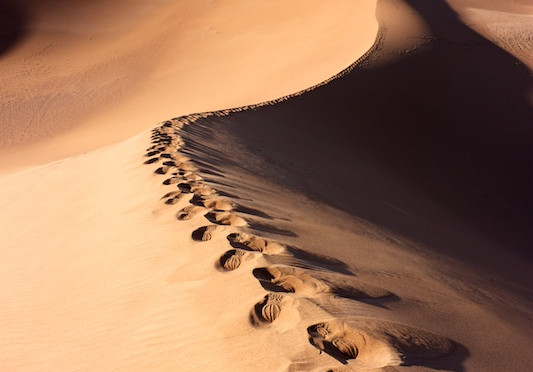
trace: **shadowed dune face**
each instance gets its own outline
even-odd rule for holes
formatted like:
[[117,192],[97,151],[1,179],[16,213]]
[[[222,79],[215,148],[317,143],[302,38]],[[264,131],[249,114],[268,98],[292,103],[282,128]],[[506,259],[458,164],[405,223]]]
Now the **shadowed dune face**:
[[26,15],[21,7],[15,2],[0,0],[0,57],[16,45],[23,38],[26,33]]
[[[483,236],[520,255],[527,255],[530,238],[532,173],[530,157],[532,112],[527,98],[530,82],[529,71],[510,55],[465,26],[445,3],[408,0],[408,4],[423,17],[431,34],[405,36],[421,39],[417,50],[397,55],[386,34],[394,34],[394,29],[385,30],[383,40],[362,66],[347,75],[313,91],[272,106],[264,106],[251,111],[233,113],[226,117],[201,119],[212,135],[226,143],[233,142],[246,152],[235,164],[253,171],[258,167],[264,174],[305,192],[311,196],[400,234],[477,265],[494,265],[492,253],[476,235]],[[378,5],[378,18],[385,19],[394,3],[381,1]]]

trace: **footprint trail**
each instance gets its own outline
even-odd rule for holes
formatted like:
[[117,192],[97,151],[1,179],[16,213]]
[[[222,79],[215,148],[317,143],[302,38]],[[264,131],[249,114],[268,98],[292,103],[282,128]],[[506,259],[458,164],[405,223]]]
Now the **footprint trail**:
[[[153,129],[151,138],[152,144],[146,151],[144,164],[152,166],[155,174],[165,176],[161,183],[170,190],[160,199],[169,208],[175,208],[176,223],[204,218],[205,224],[191,231],[190,238],[199,243],[209,241],[226,230],[227,249],[213,265],[218,269],[218,275],[229,275],[236,270],[249,268],[260,261],[262,265],[251,268],[251,273],[265,291],[264,297],[254,305],[250,313],[250,322],[259,332],[269,329],[276,329],[276,325],[288,310],[298,312],[298,301],[303,301],[312,310],[306,310],[299,322],[305,322],[310,313],[331,314],[325,322],[317,323],[309,318],[307,325],[307,334],[301,335],[308,338],[310,351],[314,349],[329,357],[295,362],[292,368],[308,370],[321,366],[326,370],[374,370],[390,366],[411,365],[426,366],[426,361],[452,354],[456,343],[448,339],[414,327],[377,319],[351,317],[347,318],[337,318],[318,302],[310,299],[322,298],[333,304],[348,301],[358,302],[365,300],[377,301],[396,296],[389,291],[361,281],[351,271],[335,270],[343,264],[329,257],[322,256],[252,233],[261,231],[281,237],[295,235],[291,232],[279,229],[271,223],[275,218],[261,211],[239,204],[239,196],[215,189],[221,183],[205,181],[206,176],[224,177],[223,172],[208,164],[196,163],[181,136],[182,128],[200,118],[227,115],[229,111],[184,116],[166,121]],[[237,192],[238,188],[228,185]],[[331,369],[332,362],[337,364]],[[182,206],[185,200],[188,205]]]

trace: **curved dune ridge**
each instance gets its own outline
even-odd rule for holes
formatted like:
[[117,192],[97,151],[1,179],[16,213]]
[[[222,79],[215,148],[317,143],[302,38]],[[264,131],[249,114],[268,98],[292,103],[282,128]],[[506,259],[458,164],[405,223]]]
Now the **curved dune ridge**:
[[[105,2],[23,0],[6,7],[33,28],[10,31],[0,47],[8,67],[17,70],[17,60],[34,52],[42,73],[60,56],[72,59],[72,71],[57,69],[54,81],[63,89],[81,76],[81,101],[94,94],[100,100],[81,108],[67,97],[49,96],[36,80],[18,88],[34,106],[13,105],[12,117],[45,111],[60,121],[50,132],[66,130],[48,143],[37,144],[17,163],[25,148],[13,149],[3,160],[15,166],[33,163],[37,152],[43,151],[41,162],[113,142],[159,120],[157,127],[116,144],[0,178],[0,263],[0,302],[0,364],[5,371],[163,371],[180,369],[195,371],[524,371],[533,366],[529,242],[531,166],[527,163],[532,113],[528,100],[530,72],[515,56],[527,65],[527,36],[515,44],[507,37],[524,25],[522,17],[514,17],[511,32],[499,28],[494,43],[477,34],[486,15],[510,22],[498,12],[526,12],[528,4],[514,0],[501,7],[476,1],[379,0],[376,13],[380,28],[375,32],[374,1],[293,2],[266,1],[255,7],[237,1],[189,2],[123,0],[104,6]],[[34,48],[43,40],[61,40],[37,52]],[[81,122],[77,119],[88,106],[96,111]],[[48,149],[71,140],[74,148]],[[287,9],[274,23],[257,21],[277,15]],[[365,30],[364,35],[344,35],[349,30]],[[98,123],[119,125],[103,130]],[[101,132],[113,132],[103,141]],[[66,107],[54,106],[65,99]]]
[[123,140],[149,127],[147,123],[157,122],[177,114],[234,107],[275,98],[303,89],[326,79],[334,73],[343,69],[372,45],[378,25],[374,17],[375,0],[358,1],[336,0],[327,4],[320,1],[290,1],[270,0],[253,3],[234,1],[178,1],[158,0],[147,3],[139,0],[99,1],[23,0],[8,2],[13,16],[2,56],[0,103],[0,119],[3,134],[0,140],[2,168],[14,169],[24,166],[42,164]]

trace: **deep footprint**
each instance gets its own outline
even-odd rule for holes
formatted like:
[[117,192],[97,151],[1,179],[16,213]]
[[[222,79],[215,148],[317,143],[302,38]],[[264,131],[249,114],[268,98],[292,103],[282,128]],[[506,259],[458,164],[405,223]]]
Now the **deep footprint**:
[[251,253],[240,250],[231,250],[223,254],[220,258],[217,266],[226,271],[231,271],[237,269],[241,265],[243,261],[252,257]]
[[192,236],[193,240],[198,241],[208,241],[212,239],[212,234],[216,231],[217,227],[217,225],[207,225],[209,226],[204,226],[197,229],[193,231]]
[[315,295],[323,293],[327,293],[342,297],[358,300],[369,299],[381,299],[393,296],[392,292],[358,281],[354,276],[319,271],[302,269],[281,265],[274,265],[254,270],[254,275],[258,278],[265,289],[281,292],[291,292],[301,295]]
[[209,212],[205,217],[210,221],[217,224],[222,225],[229,225],[241,227],[247,225],[247,222],[242,218],[230,212]]
[[250,318],[252,325],[259,326],[269,324],[274,322],[279,316],[282,310],[285,299],[283,295],[272,293],[268,293],[264,299],[255,305],[251,312]]
[[360,318],[337,320],[316,324],[308,328],[311,344],[322,351],[344,364],[351,364],[360,368],[369,369],[376,369],[388,366],[411,365],[425,365],[426,361],[445,356],[453,352],[455,344],[450,340],[444,337],[432,334],[426,331],[396,323],[380,320]]
[[227,237],[231,244],[250,250],[262,253],[267,255],[280,254],[284,253],[286,251],[284,247],[280,244],[276,242],[266,239],[244,233],[237,233],[235,234],[231,234]]
[[189,205],[181,210],[176,214],[176,218],[183,221],[192,219],[193,218],[197,215],[205,211],[205,209],[204,208],[192,205]]

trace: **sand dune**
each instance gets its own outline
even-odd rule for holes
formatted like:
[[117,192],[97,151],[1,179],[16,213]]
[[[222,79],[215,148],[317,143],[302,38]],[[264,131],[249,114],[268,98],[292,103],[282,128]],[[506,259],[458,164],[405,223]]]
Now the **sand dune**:
[[177,115],[200,111],[221,109],[273,99],[317,84],[346,67],[372,44],[378,26],[374,16],[375,0],[357,2],[338,0],[328,4],[320,1],[291,1],[290,7],[284,1],[270,0],[252,4],[235,1],[220,1],[212,2],[156,0],[148,3],[139,0],[99,1],[24,0],[4,2],[17,17],[11,17],[13,33],[2,55],[0,103],[0,121],[2,125],[0,168],[14,169],[46,163],[120,141],[150,127],[155,123]]
[[[461,22],[471,18],[485,28],[484,16],[511,22],[502,12],[514,12],[513,27],[524,27],[527,5],[518,0],[501,7],[472,0],[442,2],[383,0],[376,2],[380,28],[376,36],[373,1],[324,3],[295,2],[293,8],[274,0],[253,6],[234,1],[200,2],[74,2],[25,0],[8,8],[35,27],[10,33],[0,46],[8,68],[16,71],[42,40],[61,40],[62,51],[52,45],[43,69],[62,58],[76,58],[68,65],[77,71],[57,69],[53,87],[28,76],[29,87],[18,87],[16,77],[7,91],[21,98],[25,89],[36,91],[19,104],[8,101],[6,142],[15,143],[24,129],[13,124],[25,115],[33,120],[62,120],[31,131],[36,140],[49,136],[49,141],[7,149],[4,170],[90,149],[157,125],[117,144],[0,177],[0,253],[2,289],[0,293],[0,364],[5,371],[147,371],[187,370],[196,371],[527,371],[533,366],[529,245],[532,239],[527,223],[531,216],[529,146],[532,111],[527,101],[529,70],[509,53],[528,63],[528,42],[510,43],[498,28],[492,43]],[[80,95],[98,97],[84,109],[62,96],[39,101],[49,91],[62,91],[81,75],[90,81]],[[109,89],[99,86],[109,76],[117,80],[122,72],[130,74],[121,82],[111,80]],[[113,62],[106,53],[121,44]],[[73,147],[47,148],[71,140]],[[314,42],[299,44],[298,34]],[[88,107],[92,116],[77,120]],[[83,37],[98,41],[93,49]]]

